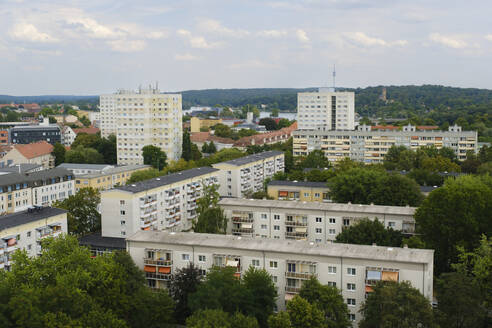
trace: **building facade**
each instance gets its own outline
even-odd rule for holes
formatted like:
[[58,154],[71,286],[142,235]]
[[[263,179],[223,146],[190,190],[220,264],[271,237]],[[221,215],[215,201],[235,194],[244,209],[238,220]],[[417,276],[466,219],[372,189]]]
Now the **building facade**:
[[21,164],[35,164],[42,165],[44,169],[54,168],[54,157],[52,153],[54,147],[46,141],[41,141],[36,143],[26,144],[17,144],[12,146],[0,160],[0,166],[5,167]]
[[140,171],[151,169],[151,165],[126,165],[113,168],[111,168],[100,173],[92,173],[81,175],[77,175],[75,185],[77,191],[81,188],[91,187],[100,191],[105,190],[111,189],[116,186],[124,186],[133,173]]
[[34,257],[40,255],[42,251],[41,242],[44,239],[50,237],[56,237],[62,234],[68,233],[67,222],[67,215],[65,210],[54,208],[47,207],[43,208],[36,208],[13,214],[0,216],[0,269],[10,270],[13,262],[11,257],[17,249],[25,250],[29,256]]
[[297,200],[311,202],[331,202],[329,195],[329,189],[326,182],[293,181],[278,181],[274,180],[269,182],[267,186],[267,195],[275,200]]
[[331,91],[327,88],[320,88],[318,92],[306,92],[298,93],[298,100],[297,117],[298,129],[303,130],[310,130],[322,127],[328,130],[353,130],[355,127],[354,115],[355,115],[355,92],[337,92]]
[[204,119],[194,116],[196,117],[191,117],[190,122],[190,132],[192,133],[197,132],[201,132],[201,128],[207,128],[207,129],[217,124],[222,123],[222,119],[218,118],[216,119],[212,118]]
[[111,169],[115,167],[114,165],[104,164],[89,164],[69,163],[63,163],[59,165],[58,164],[57,168],[63,168],[68,170],[72,172],[76,176],[93,173],[101,173],[107,170]]
[[45,141],[53,145],[62,142],[62,134],[59,126],[55,124],[49,124],[45,125],[41,124],[39,125],[21,126],[13,127],[10,131],[11,142],[14,144],[28,144],[37,142],[41,141]]
[[116,187],[101,194],[102,236],[125,238],[140,230],[166,230],[179,231],[192,229],[192,219],[196,219],[197,200],[201,197],[204,185],[216,184],[218,180],[218,170],[210,167],[202,167],[183,171],[129,185]]
[[467,151],[477,152],[477,131],[462,131],[459,126],[450,127],[448,131],[442,131],[428,130],[418,131],[415,126],[406,126],[400,131],[372,130],[370,126],[362,125],[355,131],[331,131],[327,129],[307,130],[298,130],[293,132],[293,156],[305,156],[314,150],[322,150],[329,161],[337,161],[347,157],[353,160],[368,163],[382,163],[385,155],[392,146],[403,146],[415,150],[424,146],[434,146],[439,149],[445,147],[452,148],[459,160],[465,160]]
[[317,277],[321,284],[335,286],[340,290],[350,312],[350,318],[356,325],[361,318],[360,309],[367,296],[378,281],[408,281],[431,302],[433,290],[433,250],[383,247],[345,244],[313,244],[309,242],[267,239],[256,239],[227,235],[140,231],[127,239],[127,250],[138,267],[145,271],[148,285],[153,288],[166,288],[171,275],[177,270],[187,266],[192,262],[205,272],[214,266],[222,267],[227,266],[236,268],[236,275],[240,278],[251,266],[261,269],[265,269],[272,277],[278,292],[275,310],[284,310],[287,302],[299,293],[304,281],[313,276]]
[[154,87],[147,89],[141,89],[136,92],[121,90],[111,95],[104,95],[100,96],[101,119],[102,136],[106,137],[111,134],[115,134],[117,138],[117,161],[119,165],[130,165],[143,164],[142,148],[147,145],[151,145],[161,148],[167,155],[168,160],[177,160],[181,157],[182,139],[182,100],[180,94],[164,94]]
[[243,197],[252,193],[263,190],[263,184],[265,179],[273,177],[275,173],[284,171],[284,153],[280,151],[267,151],[224,162],[213,164],[214,168],[220,169],[219,180],[219,192],[221,196],[236,197]]
[[311,242],[322,243],[333,241],[343,228],[353,225],[365,218],[373,220],[377,219],[388,228],[401,231],[406,234],[413,234],[415,230],[415,221],[413,217],[416,208],[410,207],[329,203],[270,200],[224,198],[219,203],[228,219],[228,233],[238,235],[260,238],[307,240]]

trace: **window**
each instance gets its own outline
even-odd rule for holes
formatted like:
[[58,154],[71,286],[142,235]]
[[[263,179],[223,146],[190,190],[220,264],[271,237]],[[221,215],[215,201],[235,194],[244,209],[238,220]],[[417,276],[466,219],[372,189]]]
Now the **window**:
[[27,247],[28,250],[31,250],[32,246],[30,243]]
[[329,229],[329,234],[334,235],[336,234],[336,230],[334,229]]
[[321,234],[322,232],[322,228],[317,228],[315,229],[316,233]]
[[120,213],[121,215],[125,215],[125,211],[123,210],[121,210]]
[[351,291],[355,291],[356,289],[355,284],[353,283],[347,283],[347,290]]
[[350,219],[343,219],[343,225],[345,226],[349,226],[350,224]]
[[252,266],[257,267],[261,266],[260,265],[260,260],[256,259],[253,259],[252,262]]
[[124,205],[125,203],[125,201],[124,200],[120,200],[120,205]]
[[263,224],[261,225],[261,229],[267,230],[265,229],[267,229],[267,225]]
[[120,223],[122,226],[126,224],[126,221],[125,220],[121,220]]
[[304,193],[304,197],[309,197],[309,193]]
[[336,222],[336,218],[329,218],[329,223],[331,224],[335,224]]
[[274,269],[278,268],[278,262],[276,261],[270,261],[270,268],[274,268]]
[[347,268],[347,275],[355,276],[356,274],[356,268]]
[[121,231],[121,235],[124,236],[126,235],[126,232],[125,231]]
[[199,275],[201,276],[205,276],[206,274],[206,270],[202,269],[199,269]]
[[280,220],[280,215],[276,214],[275,216],[274,214],[274,220]]
[[27,235],[28,238],[31,237],[31,231],[29,231],[28,230]]
[[316,193],[313,195],[317,198],[321,197],[320,196],[320,193]]
[[389,223],[388,221],[388,227],[394,228],[395,226],[395,222],[390,221]]
[[190,258],[189,254],[182,254],[182,256],[181,256],[183,261],[189,261],[190,259]]
[[201,262],[206,262],[206,256],[204,255],[199,255],[198,257],[198,261]]
[[349,315],[348,313],[348,317],[350,321],[355,321],[356,319],[355,314],[350,313]]
[[262,219],[267,219],[267,214],[262,213],[261,216]]
[[316,217],[316,223],[322,223],[322,218],[320,217]]
[[328,273],[331,274],[336,274],[337,270],[338,269],[334,266],[328,266]]
[[356,304],[356,299],[351,298],[347,298],[347,304],[350,306],[355,306]]
[[277,276],[272,276],[272,281],[275,283],[277,283],[278,279]]
[[332,287],[336,287],[336,283],[337,282],[329,281],[328,280],[327,285]]
[[318,243],[322,242],[322,239],[315,239],[315,242]]
[[278,230],[280,230],[280,226],[278,225],[274,225],[274,230],[280,231]]

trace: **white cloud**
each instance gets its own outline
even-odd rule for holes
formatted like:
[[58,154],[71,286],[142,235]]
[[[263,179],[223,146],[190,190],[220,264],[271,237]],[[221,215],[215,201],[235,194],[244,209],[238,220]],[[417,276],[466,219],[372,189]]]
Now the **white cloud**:
[[383,39],[369,36],[362,32],[354,32],[352,33],[346,33],[345,36],[350,40],[355,43],[360,45],[369,47],[376,46],[388,47],[395,46],[404,46],[408,44],[408,41],[404,40],[398,40],[390,42]]
[[241,29],[231,29],[226,27],[222,25],[219,21],[211,19],[207,19],[199,22],[199,28],[204,31],[209,32],[216,33],[220,35],[239,38],[244,37],[250,35],[249,31]]
[[191,47],[195,48],[206,49],[216,48],[220,46],[222,44],[219,42],[208,42],[204,37],[198,36],[193,36],[191,32],[187,30],[181,29],[177,31],[177,34],[186,38],[187,38],[191,46]]
[[32,24],[18,23],[10,30],[10,36],[15,39],[23,41],[46,43],[58,42],[59,40],[52,36],[47,33],[41,32]]
[[433,33],[429,35],[429,39],[434,42],[449,47],[457,49],[465,48],[469,45],[464,41],[456,37],[454,37],[442,35],[438,33]]
[[257,35],[261,37],[270,38],[278,38],[283,37],[287,35],[287,31],[283,30],[276,30],[272,29],[274,30],[264,30],[257,32]]
[[201,58],[188,53],[184,53],[186,54],[176,54],[174,57],[175,60],[180,61],[195,61],[200,59]]
[[489,34],[484,37],[489,41],[492,41],[492,34]]
[[146,42],[142,40],[110,40],[112,41],[108,41],[108,43],[113,51],[126,53],[133,52],[138,52],[143,50],[146,46]]
[[125,31],[114,28],[98,23],[95,19],[88,17],[83,16],[77,11],[67,10],[64,18],[65,22],[75,27],[79,31],[86,33],[89,37],[97,39],[115,39],[125,36]]
[[256,60],[249,60],[241,63],[233,64],[229,65],[228,68],[231,69],[248,69],[263,68],[261,69],[268,68],[279,68],[280,66],[281,65],[271,63],[267,63],[260,60],[254,59]]
[[296,36],[299,41],[305,43],[309,42],[310,40],[305,31],[301,29],[297,29],[296,32]]

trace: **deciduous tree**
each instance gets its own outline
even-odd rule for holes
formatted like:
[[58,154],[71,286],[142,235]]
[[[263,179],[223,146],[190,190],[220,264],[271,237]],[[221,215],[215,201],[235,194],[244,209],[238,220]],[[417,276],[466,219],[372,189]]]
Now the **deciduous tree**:
[[159,170],[161,170],[167,165],[166,160],[167,162],[167,155],[158,147],[151,145],[147,145],[142,148],[142,154],[144,162],[144,164],[150,165],[155,168]]

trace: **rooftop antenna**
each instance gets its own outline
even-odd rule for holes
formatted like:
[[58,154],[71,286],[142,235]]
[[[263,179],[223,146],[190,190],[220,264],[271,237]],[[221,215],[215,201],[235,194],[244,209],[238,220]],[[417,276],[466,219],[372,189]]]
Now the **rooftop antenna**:
[[333,80],[333,90],[335,93],[336,89],[336,72],[335,65],[334,63],[333,70],[333,74],[332,72]]
[[158,90],[158,81],[156,81],[156,93]]

